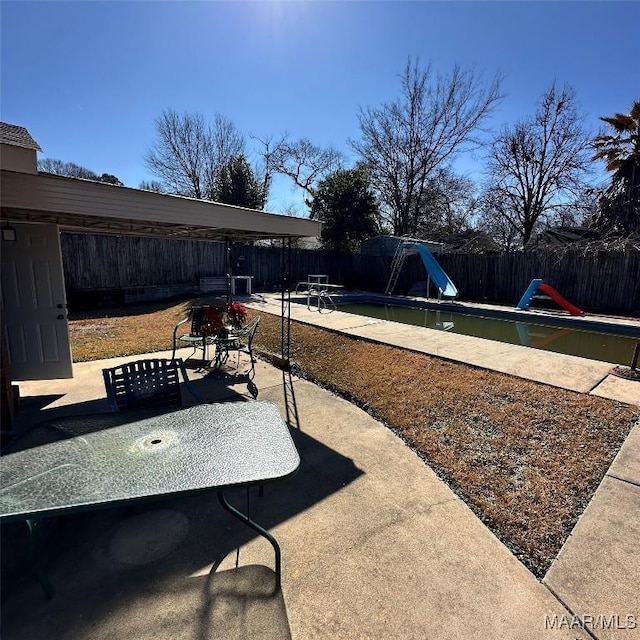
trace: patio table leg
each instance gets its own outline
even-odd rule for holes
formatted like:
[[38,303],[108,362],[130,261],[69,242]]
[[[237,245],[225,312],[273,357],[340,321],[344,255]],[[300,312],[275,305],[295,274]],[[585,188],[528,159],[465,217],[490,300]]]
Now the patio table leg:
[[218,497],[221,504],[225,509],[270,542],[274,550],[275,554],[276,591],[281,588],[281,551],[278,543],[275,537],[249,517],[238,510],[227,501],[222,492],[218,492]]
[[223,344],[219,340],[215,344],[215,349],[214,368],[219,369],[226,361],[228,356],[228,352],[224,348]]
[[203,358],[202,361],[202,370],[204,371],[206,367],[208,361],[207,358],[207,341],[206,336],[203,336],[202,341]]
[[29,560],[39,582],[44,592],[45,596],[48,600],[52,599],[55,593],[55,589],[48,576],[44,563],[43,553],[42,524],[41,520],[35,519],[24,520],[28,530],[29,554]]

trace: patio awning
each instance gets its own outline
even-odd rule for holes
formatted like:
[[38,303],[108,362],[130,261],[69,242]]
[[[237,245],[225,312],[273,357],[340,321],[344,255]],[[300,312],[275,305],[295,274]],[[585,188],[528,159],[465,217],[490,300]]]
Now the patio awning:
[[226,241],[311,237],[319,237],[322,224],[312,220],[276,214],[179,196],[163,194],[80,179],[42,173],[33,174],[2,170],[0,174],[2,221],[50,223],[58,224],[63,231],[165,237],[163,238]]

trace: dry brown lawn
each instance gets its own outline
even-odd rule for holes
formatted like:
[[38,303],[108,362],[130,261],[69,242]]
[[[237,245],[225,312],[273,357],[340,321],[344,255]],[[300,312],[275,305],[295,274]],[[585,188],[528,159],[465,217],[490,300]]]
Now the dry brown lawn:
[[[640,412],[634,407],[400,349],[356,339],[298,323],[292,323],[292,359],[296,373],[342,395],[386,424],[417,452],[538,577],[543,576],[590,499]],[[74,360],[79,361],[169,349],[174,324],[184,315],[189,303],[131,307],[70,321]],[[280,342],[280,319],[264,314],[256,339],[258,349],[277,354]]]

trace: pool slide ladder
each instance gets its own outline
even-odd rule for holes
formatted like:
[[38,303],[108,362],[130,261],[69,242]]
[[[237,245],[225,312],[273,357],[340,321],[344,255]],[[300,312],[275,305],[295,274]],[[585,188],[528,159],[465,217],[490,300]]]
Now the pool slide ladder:
[[438,289],[438,299],[442,296],[453,297],[457,297],[458,293],[457,289],[427,247],[419,243],[403,241],[399,243],[393,258],[391,268],[391,274],[385,292],[386,296],[392,294],[407,256],[417,253],[420,255],[430,280],[431,278]]
[[[306,281],[298,282],[295,291],[296,294],[303,294],[307,296],[307,308],[311,311],[311,298],[317,298],[317,312],[328,311],[335,311],[337,308],[336,304],[331,295],[341,291],[343,286],[328,283],[328,276],[324,274],[311,274]],[[328,309],[327,302],[333,307]]]

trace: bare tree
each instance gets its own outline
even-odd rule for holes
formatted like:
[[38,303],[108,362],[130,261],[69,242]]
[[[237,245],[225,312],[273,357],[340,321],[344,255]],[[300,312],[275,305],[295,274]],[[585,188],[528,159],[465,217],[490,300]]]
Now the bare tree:
[[401,98],[378,108],[360,109],[358,114],[361,137],[360,141],[351,141],[351,145],[369,168],[374,186],[384,207],[388,222],[396,234],[415,234],[425,202],[427,182],[437,169],[451,161],[455,155],[477,143],[474,134],[500,100],[500,78],[496,75],[488,86],[483,85],[482,78],[472,70],[465,70],[456,65],[449,75],[433,75],[430,65],[421,70],[418,60],[409,59],[401,79]]
[[534,231],[545,222],[555,223],[562,220],[568,207],[572,208],[586,187],[585,180],[590,167],[589,148],[590,135],[585,131],[582,116],[578,113],[574,89],[567,87],[559,91],[554,83],[541,98],[534,116],[504,129],[492,142],[488,156],[488,180],[484,197],[486,209],[493,210],[496,215],[506,220],[519,236],[522,244],[526,244]]
[[139,183],[138,189],[142,190],[151,191],[157,193],[165,193],[164,187],[160,182],[156,181],[146,181],[144,180]]
[[302,189],[311,199],[315,196],[317,182],[342,166],[343,154],[334,148],[321,148],[306,138],[290,141],[286,135],[274,146],[274,153],[272,158],[274,171],[290,177],[296,186]]
[[516,229],[509,221],[506,217],[496,214],[500,209],[500,204],[497,195],[487,189],[481,198],[480,203],[480,211],[477,226],[478,229],[488,234],[503,250],[510,251],[518,249],[521,245],[521,237]]
[[274,173],[276,173],[276,162],[282,155],[285,142],[285,137],[276,138],[273,136],[268,136],[263,139],[257,136],[250,134],[251,138],[259,143],[261,147],[260,151],[258,152],[260,159],[254,167],[254,172],[261,182],[261,191],[263,199],[261,209],[266,208]]
[[476,185],[469,177],[456,174],[450,167],[444,166],[434,170],[427,180],[424,188],[423,207],[419,214],[417,225],[417,236],[435,239],[445,239],[448,235],[461,233],[473,227],[477,204],[476,191]]
[[234,159],[245,155],[245,143],[244,136],[240,133],[231,120],[220,114],[216,114],[213,129],[210,129],[210,138],[207,156],[206,187],[206,197],[212,200],[216,182],[219,172],[229,165]]
[[116,186],[125,186],[115,175],[106,173],[99,175],[87,168],[76,164],[72,162],[66,162],[58,159],[44,158],[38,161],[38,170],[42,172],[69,177],[78,178],[112,184]]
[[254,166],[254,173],[261,178],[262,190],[265,200],[264,207],[268,198],[274,174],[280,174],[290,177],[294,185],[304,191],[306,196],[305,201],[308,207],[315,195],[318,182],[342,166],[343,154],[332,147],[324,148],[317,146],[307,139],[291,140],[287,132],[277,137],[272,135],[264,138],[253,135],[249,136],[259,143],[260,147],[258,152],[259,160]]
[[179,114],[175,111],[167,109],[156,119],[157,139],[153,146],[148,150],[145,161],[151,172],[159,178],[168,191],[201,199],[205,192],[207,157],[210,141],[209,131],[202,114]]
[[223,116],[216,115],[213,128],[207,124],[202,115],[185,113],[181,115],[175,111],[167,109],[156,119],[157,139],[145,156],[145,162],[152,173],[159,178],[166,191],[200,199],[211,198],[216,177],[221,168],[234,157],[244,153],[244,139],[231,121]]
[[66,162],[58,159],[48,158],[38,159],[38,170],[44,172],[57,175],[87,179],[92,180],[97,180],[98,176],[92,171],[84,167],[71,162]]

